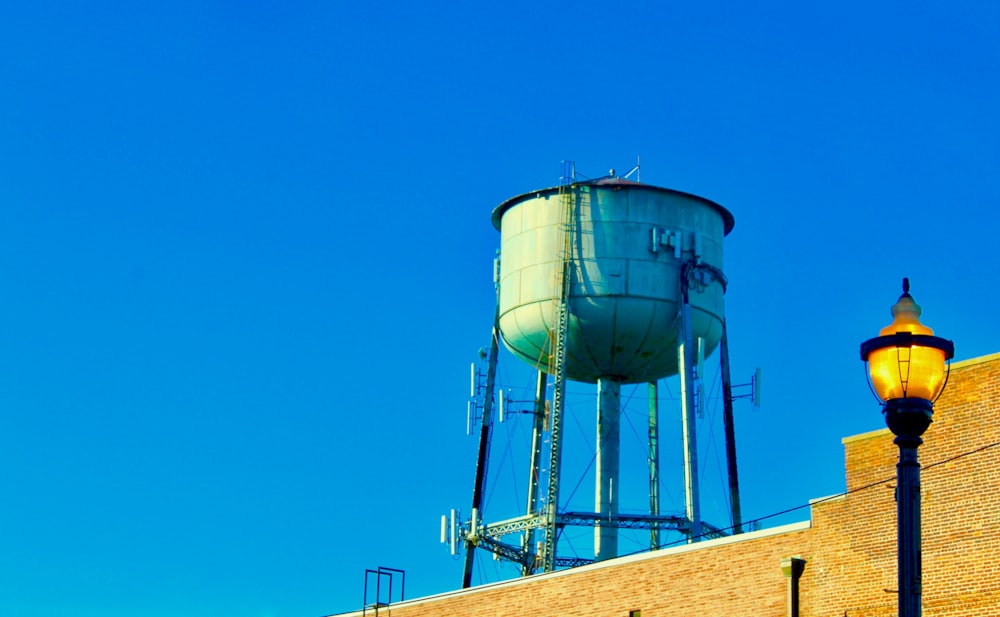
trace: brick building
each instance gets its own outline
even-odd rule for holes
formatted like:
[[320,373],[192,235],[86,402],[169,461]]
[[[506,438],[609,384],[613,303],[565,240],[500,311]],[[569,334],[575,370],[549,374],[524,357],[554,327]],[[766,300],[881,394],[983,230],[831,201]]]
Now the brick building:
[[[809,617],[882,617],[896,614],[896,514],[893,490],[898,452],[888,428],[844,439],[847,494],[812,502],[811,521],[600,562],[591,565],[397,603],[378,611],[396,617],[463,616],[582,616],[651,617],[676,616],[781,617],[789,613],[789,590],[797,578],[800,614]],[[921,449],[923,509],[923,604],[926,617],[1000,616],[1000,424],[1000,353],[953,364],[949,384],[935,408],[935,420]],[[799,574],[790,572],[792,564],[805,563]]]

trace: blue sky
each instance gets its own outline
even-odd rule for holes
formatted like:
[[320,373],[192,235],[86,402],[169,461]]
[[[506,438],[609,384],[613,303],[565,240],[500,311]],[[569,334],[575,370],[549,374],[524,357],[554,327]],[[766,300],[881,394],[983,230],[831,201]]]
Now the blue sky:
[[[438,516],[471,501],[476,441],[464,435],[469,365],[488,338],[493,308],[492,259],[498,244],[490,209],[513,195],[556,184],[564,158],[590,177],[628,168],[641,156],[643,181],[695,193],[724,204],[737,218],[726,245],[727,313],[735,378],[764,369],[764,407],[736,406],[744,518],[756,518],[843,490],[842,437],[883,426],[864,379],[857,345],[885,325],[905,275],[928,324],[955,341],[959,360],[1000,351],[995,321],[1000,152],[1000,7],[988,1],[678,2],[661,3],[193,3],[36,2],[0,7],[0,496],[0,613],[13,615],[310,617],[360,608],[364,570],[382,565],[405,570],[408,597],[457,588],[462,566],[438,544]],[[502,359],[505,384],[524,387],[525,372],[509,357]],[[706,439],[705,482],[719,482],[710,441]],[[578,413],[583,434],[591,430],[592,409]],[[679,446],[663,441],[664,458],[679,456]],[[477,581],[501,575],[483,565]]]

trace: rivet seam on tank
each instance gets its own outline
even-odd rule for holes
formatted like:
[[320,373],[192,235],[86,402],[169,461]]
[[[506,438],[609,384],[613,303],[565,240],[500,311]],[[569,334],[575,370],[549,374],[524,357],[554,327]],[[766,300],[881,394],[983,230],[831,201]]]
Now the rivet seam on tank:
[[682,235],[680,231],[668,230],[662,228],[654,227],[651,230],[651,244],[650,251],[658,254],[660,245],[661,246],[673,249],[674,254],[674,258],[680,259],[682,248]]

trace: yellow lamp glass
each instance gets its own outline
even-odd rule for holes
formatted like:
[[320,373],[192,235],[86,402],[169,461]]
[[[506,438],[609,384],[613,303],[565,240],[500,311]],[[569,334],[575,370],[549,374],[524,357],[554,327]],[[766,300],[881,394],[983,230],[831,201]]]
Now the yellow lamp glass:
[[[935,401],[945,384],[947,372],[945,351],[936,348],[914,345],[910,347],[888,347],[872,351],[868,357],[869,371],[873,388],[882,401],[903,398],[918,398]],[[908,293],[904,294],[892,309],[894,321],[879,332],[882,336],[905,332],[923,335],[933,335],[932,329],[920,323],[919,318],[921,310]]]

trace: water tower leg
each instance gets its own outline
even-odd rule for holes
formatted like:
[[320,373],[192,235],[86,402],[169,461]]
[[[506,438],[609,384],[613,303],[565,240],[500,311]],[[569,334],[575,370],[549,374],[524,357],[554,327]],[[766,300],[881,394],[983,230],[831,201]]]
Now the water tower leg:
[[[658,434],[658,386],[656,382],[649,382],[648,387],[648,428],[649,450],[649,484],[650,516],[658,517],[660,512],[659,501],[659,457]],[[658,527],[654,524],[650,530],[650,548],[654,550],[660,547]]]
[[682,435],[683,441],[686,515],[691,525],[688,542],[697,542],[701,535],[701,527],[695,418],[694,392],[695,388],[694,348],[690,312],[690,305],[685,298],[681,310],[678,355],[682,413]]
[[[492,431],[492,415],[494,403],[494,395],[500,331],[499,326],[499,301],[495,313],[488,361],[487,382],[484,394],[483,414],[471,511],[482,513],[483,509],[483,497],[486,484],[487,471]],[[471,541],[466,541],[466,556],[463,574],[463,589],[471,586],[473,565],[474,561],[475,543]]]
[[[548,377],[546,373],[540,370],[537,375],[531,451],[529,469],[528,492],[526,510],[526,515],[530,516],[535,514],[538,506],[539,488],[539,482],[545,414],[546,392]],[[533,528],[526,531],[522,539],[522,555],[526,556],[532,553],[535,549],[536,532]],[[522,566],[522,575],[526,576],[534,573],[536,564],[525,562]]]
[[[597,479],[595,501],[596,510],[602,521],[617,518],[618,508],[619,466],[620,456],[620,382],[610,379],[602,378],[598,380],[597,451],[596,471]],[[616,523],[606,525],[599,523],[595,528],[595,558],[599,561],[617,556],[618,530]]]
[[736,452],[732,391],[726,320],[723,320],[720,348],[720,354],[723,403],[723,419],[724,427],[728,478],[729,486],[731,515],[734,535],[742,533],[742,524]]

